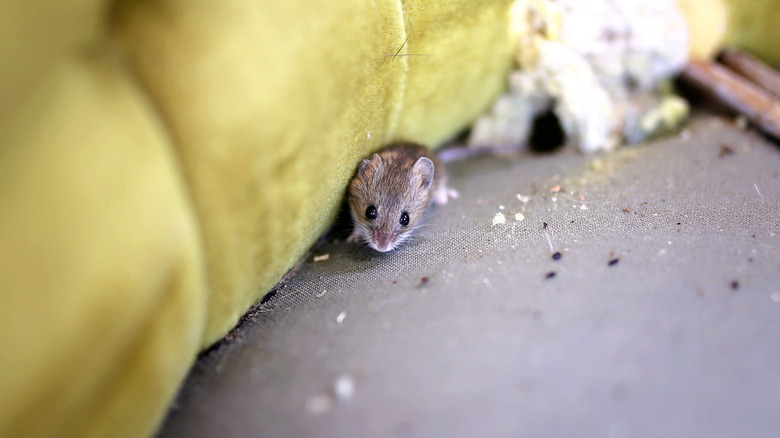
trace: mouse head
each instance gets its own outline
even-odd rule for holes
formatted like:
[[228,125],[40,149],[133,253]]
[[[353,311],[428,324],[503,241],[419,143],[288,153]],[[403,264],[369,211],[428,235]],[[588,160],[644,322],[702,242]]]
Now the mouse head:
[[416,228],[422,220],[431,197],[430,193],[434,174],[434,164],[430,159],[423,157],[408,160],[384,158],[377,153],[370,158],[362,161],[358,171],[349,188],[349,200],[351,213],[355,227],[355,233],[377,251],[384,252],[392,250],[412,236]]

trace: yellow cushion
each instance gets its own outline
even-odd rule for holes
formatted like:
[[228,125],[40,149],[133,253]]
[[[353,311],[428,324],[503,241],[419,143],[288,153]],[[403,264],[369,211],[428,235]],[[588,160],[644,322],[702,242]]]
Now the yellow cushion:
[[2,281],[0,315],[0,436],[137,436],[146,434],[155,426],[201,343],[207,301],[199,234],[164,126],[148,115],[153,110],[124,73],[99,52],[62,60],[16,118],[0,154],[0,277]]
[[106,1],[102,0],[10,0],[0,3],[0,201],[0,421],[0,436],[143,436],[153,433],[198,351],[221,337],[300,257],[332,222],[358,160],[392,140],[405,139],[433,145],[458,133],[486,109],[503,89],[513,55],[509,0],[305,1],[223,0]]
[[332,221],[358,160],[393,139],[404,138],[433,144],[464,128],[501,92],[511,61],[512,46],[508,28],[510,0],[494,0],[445,2],[419,1],[335,2],[327,0],[271,2],[170,0],[166,2],[126,2],[126,7],[115,11],[113,31],[128,55],[128,61],[165,119],[183,168],[203,237],[210,298],[204,346],[220,338],[301,256]]
[[19,62],[2,76],[0,187],[0,349],[0,436],[140,436],[153,432],[198,351],[223,335],[301,256],[333,220],[357,160],[391,140],[404,138],[433,144],[453,135],[481,113],[501,91],[512,59],[508,0],[334,2],[325,0],[276,2],[233,0],[217,2],[173,0],[155,2],[39,1],[40,17],[28,3],[16,0],[0,5],[0,17],[14,17],[15,47],[0,46],[3,63]]

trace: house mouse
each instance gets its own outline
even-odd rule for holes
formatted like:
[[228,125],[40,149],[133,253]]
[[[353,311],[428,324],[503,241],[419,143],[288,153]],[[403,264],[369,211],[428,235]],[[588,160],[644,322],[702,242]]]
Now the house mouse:
[[391,251],[413,236],[422,221],[427,207],[432,203],[439,205],[446,204],[449,198],[458,197],[457,192],[447,188],[445,170],[444,166],[435,153],[420,145],[407,142],[400,142],[389,146],[361,162],[358,170],[349,185],[348,198],[350,213],[354,223],[354,230],[347,241],[353,242],[364,241],[375,250],[382,252]]

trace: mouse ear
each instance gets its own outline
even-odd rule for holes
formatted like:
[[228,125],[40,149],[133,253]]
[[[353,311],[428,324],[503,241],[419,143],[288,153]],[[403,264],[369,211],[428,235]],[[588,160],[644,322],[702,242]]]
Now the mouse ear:
[[429,189],[432,184],[433,180],[434,172],[434,164],[430,159],[425,157],[420,157],[415,163],[413,167],[413,171],[421,177],[422,181],[422,185],[425,190]]
[[371,171],[378,172],[382,167],[382,159],[378,154],[374,154],[370,159],[362,159],[359,169],[359,173],[361,177],[366,177],[367,172]]

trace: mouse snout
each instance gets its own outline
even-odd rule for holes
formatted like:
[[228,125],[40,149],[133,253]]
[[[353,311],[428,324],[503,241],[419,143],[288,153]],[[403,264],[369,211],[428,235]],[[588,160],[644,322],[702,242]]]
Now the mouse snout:
[[392,242],[393,244],[394,236],[390,233],[379,231],[375,233],[375,249],[381,252],[387,252],[393,248]]

